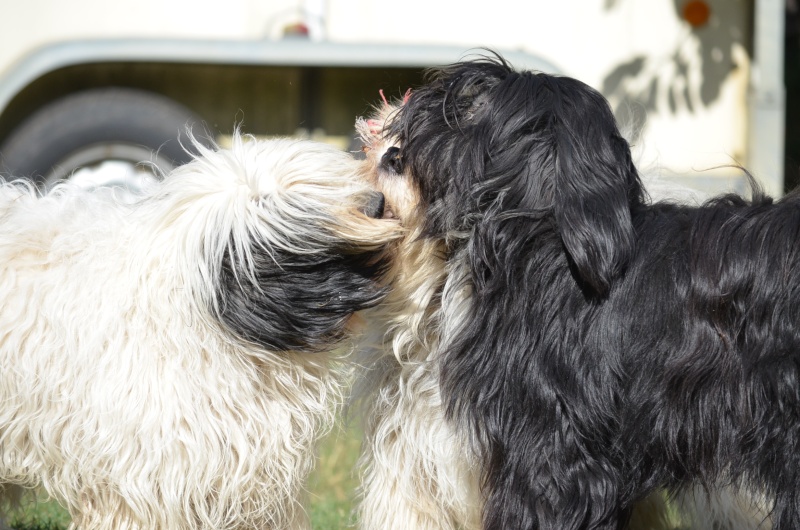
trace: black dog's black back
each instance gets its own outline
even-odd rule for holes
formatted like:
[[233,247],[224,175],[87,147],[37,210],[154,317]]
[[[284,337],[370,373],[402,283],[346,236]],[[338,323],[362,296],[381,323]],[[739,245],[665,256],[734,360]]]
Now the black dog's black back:
[[721,478],[750,480],[757,489],[777,490],[770,485],[778,474],[797,473],[799,461],[793,448],[800,424],[800,382],[798,378],[800,267],[800,199],[793,195],[776,204],[757,193],[753,202],[731,195],[712,200],[700,208],[676,207],[658,204],[635,215],[640,250],[624,278],[615,289],[603,313],[609,319],[621,322],[625,335],[620,337],[620,350],[624,356],[623,391],[625,395],[621,449],[644,456],[657,463],[653,471],[633,466],[634,484],[675,485],[681,480],[700,480],[710,486]]

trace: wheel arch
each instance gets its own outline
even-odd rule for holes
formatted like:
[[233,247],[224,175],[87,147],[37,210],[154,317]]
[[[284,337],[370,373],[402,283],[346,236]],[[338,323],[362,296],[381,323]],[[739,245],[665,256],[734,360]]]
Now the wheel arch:
[[[193,111],[212,127],[228,131],[238,118],[255,121],[253,129],[280,134],[291,134],[297,122],[312,121],[308,115],[289,115],[289,107],[284,105],[277,109],[266,109],[259,105],[257,92],[250,94],[253,111],[250,116],[239,116],[236,91],[249,83],[269,96],[282,100],[303,97],[282,88],[297,87],[308,69],[327,68],[374,70],[392,69],[406,73],[391,79],[419,79],[408,73],[457,61],[480,50],[465,50],[460,47],[316,42],[303,39],[287,39],[279,41],[225,41],[158,39],[96,39],[55,43],[33,51],[0,76],[0,144],[29,115],[48,103],[73,92],[107,86],[119,86],[152,91],[171,98]],[[547,60],[520,51],[500,51],[515,66],[556,73],[560,70]],[[266,69],[278,76],[278,81],[273,88],[253,71]],[[378,97],[376,92],[363,101],[364,110]],[[289,101],[300,108],[304,101]],[[262,118],[265,110],[275,116]],[[165,74],[170,78],[171,83],[164,82]],[[246,94],[238,100],[248,102]]]

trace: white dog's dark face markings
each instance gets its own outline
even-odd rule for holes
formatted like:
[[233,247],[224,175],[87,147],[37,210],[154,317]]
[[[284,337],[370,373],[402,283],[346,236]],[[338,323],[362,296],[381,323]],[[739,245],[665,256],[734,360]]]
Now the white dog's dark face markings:
[[236,266],[231,254],[226,254],[221,271],[220,289],[218,293],[221,320],[243,338],[277,351],[294,351],[328,349],[342,338],[347,321],[353,313],[377,305],[385,294],[378,281],[385,264],[384,249],[357,249],[343,241],[324,253],[304,255],[284,251],[256,253],[253,257],[255,284],[242,285],[239,279],[243,273]]
[[[217,174],[231,175],[240,181],[239,195],[228,200],[248,201],[248,219],[225,220],[230,226],[226,241],[211,243],[220,252],[214,299],[209,301],[219,320],[239,337],[274,351],[303,351],[328,350],[345,335],[347,322],[353,313],[374,306],[382,299],[386,291],[379,283],[388,258],[387,248],[397,236],[399,228],[395,221],[383,219],[385,204],[383,194],[371,188],[363,178],[362,164],[348,154],[326,145],[288,141],[284,142],[246,142],[235,150],[242,159],[231,167],[246,168],[244,172],[220,168]],[[209,164],[208,159],[220,160],[218,156],[197,160],[196,164]]]

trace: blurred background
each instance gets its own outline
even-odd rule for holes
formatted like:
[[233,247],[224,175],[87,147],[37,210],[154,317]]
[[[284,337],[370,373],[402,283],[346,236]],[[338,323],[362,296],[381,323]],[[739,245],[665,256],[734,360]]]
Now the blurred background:
[[[318,139],[358,152],[353,123],[380,102],[379,89],[392,99],[423,82],[424,69],[465,59],[487,47],[502,53],[514,66],[576,77],[600,90],[609,100],[634,147],[641,169],[710,194],[727,190],[746,191],[745,179],[735,164],[748,168],[771,194],[778,195],[800,183],[800,7],[797,0],[528,0],[380,2],[369,0],[0,0],[0,176],[31,177],[45,190],[60,178],[73,178],[89,187],[122,184],[133,189],[154,179],[153,165],[165,171],[187,160],[185,128],[190,125],[196,136],[224,143],[238,124],[244,132],[260,136],[293,135]],[[352,431],[335,431],[321,449],[322,461],[310,483],[314,528],[342,528],[347,523],[354,484],[351,470],[360,442]],[[56,515],[27,515],[13,524],[17,528],[65,528],[69,519],[55,506]]]
[[186,160],[177,140],[178,132],[193,123],[196,135],[224,139],[239,122],[245,132],[260,135],[300,135],[328,141],[353,149],[353,122],[379,101],[378,89],[395,98],[421,82],[423,69],[456,61],[487,47],[501,51],[515,66],[574,76],[604,92],[627,130],[642,168],[708,192],[745,189],[742,174],[729,166],[737,163],[749,168],[773,195],[795,186],[800,178],[800,128],[794,95],[800,91],[798,0],[505,0],[448,2],[419,0],[390,3],[367,0],[70,0],[0,1],[0,174],[33,177],[46,187],[58,179],[72,175],[96,186],[98,179],[115,180],[114,172],[143,171],[134,163],[146,159],[165,169]]

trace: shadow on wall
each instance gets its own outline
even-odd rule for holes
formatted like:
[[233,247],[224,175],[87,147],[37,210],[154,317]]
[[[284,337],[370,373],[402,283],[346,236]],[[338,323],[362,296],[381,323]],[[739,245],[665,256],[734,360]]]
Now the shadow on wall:
[[[681,111],[696,112],[700,106],[708,106],[720,96],[722,84],[731,72],[737,68],[735,49],[739,47],[752,57],[752,16],[754,8],[754,0],[673,0],[674,15],[683,22],[684,29],[669,52],[662,56],[638,55],[612,69],[603,80],[602,91],[611,101],[618,119],[634,127],[634,131],[641,131],[647,113],[667,107],[673,114]],[[612,10],[621,4],[635,0],[605,0],[605,10]]]

